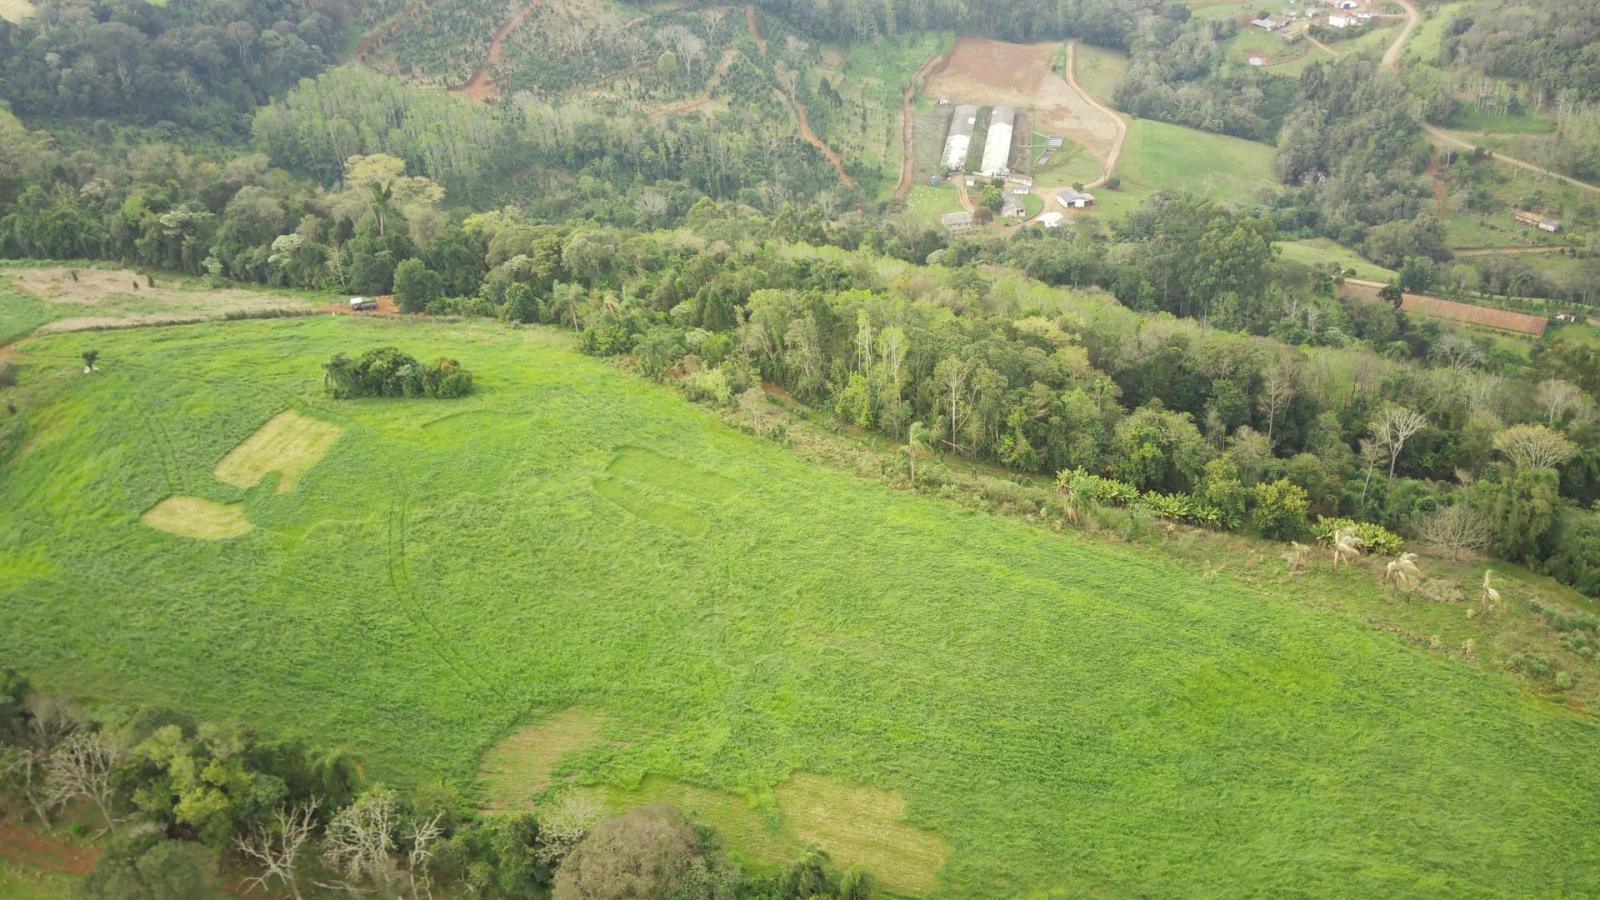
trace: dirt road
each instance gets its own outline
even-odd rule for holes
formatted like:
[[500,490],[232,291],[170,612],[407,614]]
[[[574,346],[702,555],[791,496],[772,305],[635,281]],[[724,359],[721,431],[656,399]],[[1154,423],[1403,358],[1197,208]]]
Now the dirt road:
[[936,54],[924,63],[913,76],[911,83],[904,89],[902,97],[902,159],[900,175],[894,194],[896,199],[904,200],[908,197],[913,185],[915,165],[914,146],[915,116],[915,99],[925,82],[949,57],[944,54]]
[[492,68],[501,62],[504,42],[540,4],[543,0],[531,0],[518,9],[493,32],[485,59],[466,82],[449,88],[450,92],[464,95],[475,100],[484,101],[497,98],[500,94],[493,78]]
[[[1103,115],[1114,124],[1115,131],[1113,139],[1102,161],[1102,172],[1096,179],[1084,185],[1084,189],[1090,191],[1104,186],[1116,172],[1127,137],[1127,124],[1119,114],[1099,101],[1080,85],[1076,78],[1075,65],[1077,41],[1068,42],[1067,49],[1065,80],[1067,84],[1087,105]],[[1035,187],[1034,192],[1045,201],[1039,216],[1056,210],[1053,206],[1056,196],[1072,185],[1063,185],[1054,187]]]
[[[810,125],[809,116],[805,106],[794,97],[780,91],[784,99],[790,107],[796,121],[797,130],[800,138],[818,150],[835,170],[843,184],[849,188],[855,188],[855,182],[847,172],[838,153],[818,137]],[[754,6],[745,6],[744,13],[749,31],[761,57],[765,61],[769,59],[768,44],[760,32]]]
[[[1539,166],[1495,152],[1492,159],[1508,165],[1556,179],[1584,190],[1600,193],[1600,187],[1570,177]],[[1475,146],[1434,125],[1424,122],[1421,127],[1438,143],[1458,149],[1473,150]]]
[[1518,255],[1555,253],[1563,251],[1565,247],[1555,246],[1543,246],[1539,247],[1489,247],[1467,248],[1452,248],[1452,255],[1458,258],[1501,255]]
[[1401,53],[1405,44],[1412,35],[1420,23],[1420,12],[1411,0],[1396,0],[1405,10],[1406,21],[1399,34],[1386,51],[1382,59],[1382,65],[1391,68],[1398,68]]
[[1083,98],[1085,102],[1105,115],[1115,123],[1116,133],[1112,146],[1107,156],[1103,161],[1103,171],[1100,177],[1084,186],[1090,190],[1103,186],[1116,171],[1127,135],[1127,126],[1121,117],[1113,110],[1099,102],[1080,86],[1075,76],[1075,52],[1078,41],[1072,41],[1067,45],[1066,78],[1069,86]]

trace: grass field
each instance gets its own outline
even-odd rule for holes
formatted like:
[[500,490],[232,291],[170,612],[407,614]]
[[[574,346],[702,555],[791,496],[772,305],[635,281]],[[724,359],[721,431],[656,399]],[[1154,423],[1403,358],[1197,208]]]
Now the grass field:
[[1369,261],[1353,251],[1325,238],[1303,240],[1278,242],[1282,258],[1308,265],[1335,264],[1346,270],[1354,269],[1356,278],[1378,281],[1390,281],[1397,273]]
[[[793,838],[830,842],[906,889],[953,897],[1197,893],[1401,895],[1600,891],[1600,764],[1596,721],[1535,696],[1499,670],[1442,655],[1213,568],[1177,566],[1137,547],[1060,534],[857,480],[730,429],[666,390],[574,353],[561,331],[322,317],[43,336],[18,347],[26,435],[0,471],[0,656],[51,689],[70,688],[108,702],[159,702],[359,750],[376,776],[407,783],[438,777],[470,784],[486,751],[522,727],[563,713],[573,747],[557,772],[619,798],[686,797],[753,859]],[[389,344],[425,359],[448,353],[476,372],[479,393],[462,401],[328,401],[320,391],[320,364],[332,354]],[[287,409],[345,430],[286,494],[267,478],[249,489],[217,480],[216,464]],[[241,505],[254,530],[230,540],[196,540],[147,527],[140,515],[173,494]],[[93,339],[103,371],[85,377],[75,358]],[[1457,606],[1424,605],[1453,622],[1448,639],[1467,627]]]
[[1130,212],[1151,195],[1162,190],[1188,190],[1223,201],[1254,203],[1258,192],[1277,188],[1272,175],[1275,150],[1271,145],[1196,130],[1145,119],[1128,119],[1128,134],[1118,169],[1122,181],[1119,190],[1096,190],[1098,214],[1115,218]]

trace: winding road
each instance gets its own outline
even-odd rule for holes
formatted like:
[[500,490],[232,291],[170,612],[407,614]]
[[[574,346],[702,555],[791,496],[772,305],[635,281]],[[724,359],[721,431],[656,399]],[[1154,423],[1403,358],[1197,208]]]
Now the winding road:
[[[1116,172],[1127,137],[1127,122],[1112,109],[1100,102],[1078,83],[1075,67],[1077,40],[1068,43],[1066,48],[1065,79],[1069,87],[1089,106],[1109,118],[1115,128],[1115,136],[1111,146],[1102,162],[1102,172],[1096,179],[1083,185],[1085,190],[1092,190],[1104,186]],[[1035,191],[1045,202],[1039,215],[1028,221],[1036,221],[1045,214],[1053,210],[1052,205],[1056,196],[1071,185],[1042,188],[1035,187]]]
[[[1382,57],[1382,65],[1396,69],[1400,68],[1400,57],[1405,44],[1415,32],[1420,23],[1421,15],[1413,0],[1395,0],[1406,10],[1406,22],[1401,31]],[[1587,191],[1600,193],[1600,187],[1588,183],[1531,163],[1498,153],[1494,153],[1492,159],[1520,169],[1546,176]],[[1423,121],[1422,126],[1435,143],[1456,149],[1475,150],[1476,146],[1439,127]]]

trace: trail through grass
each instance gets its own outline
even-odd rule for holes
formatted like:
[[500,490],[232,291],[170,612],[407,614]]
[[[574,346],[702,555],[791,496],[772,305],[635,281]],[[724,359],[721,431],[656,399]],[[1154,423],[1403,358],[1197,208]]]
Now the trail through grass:
[[[28,448],[0,463],[0,657],[51,689],[72,689],[109,702],[164,703],[360,751],[374,775],[397,782],[474,781],[484,753],[521,726],[576,707],[600,717],[605,750],[566,757],[574,777],[623,797],[699,795],[712,822],[762,841],[796,833],[849,842],[847,825],[808,821],[807,797],[844,810],[850,797],[904,802],[895,821],[949,847],[940,870],[919,875],[941,896],[1207,893],[1388,895],[1600,892],[1600,730],[1593,719],[1531,695],[1503,672],[1430,653],[1355,621],[1276,596],[1268,587],[1176,566],[1139,548],[1059,534],[857,480],[735,431],[670,392],[575,353],[561,331],[325,317],[41,337],[18,347]],[[464,400],[329,401],[320,393],[321,362],[386,344],[423,358],[449,354],[474,371],[480,392]],[[290,493],[214,483],[212,468],[267,421],[289,409],[345,429]],[[255,530],[227,541],[192,541],[145,527],[139,516],[187,482],[213,502],[239,502]],[[639,515],[605,493],[607,483],[699,519],[698,534]],[[74,357],[93,341],[103,371],[86,377]]]

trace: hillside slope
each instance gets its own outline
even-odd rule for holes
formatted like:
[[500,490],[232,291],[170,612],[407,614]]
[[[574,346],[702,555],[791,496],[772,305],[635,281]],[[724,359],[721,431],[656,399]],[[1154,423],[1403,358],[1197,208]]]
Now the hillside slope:
[[[1164,893],[1180,882],[1201,893],[1496,894],[1534,883],[1559,894],[1600,891],[1600,786],[1596,721],[1524,693],[1507,675],[1437,655],[1219,575],[1186,571],[1128,547],[1049,532],[858,481],[731,430],[670,392],[573,353],[561,332],[321,318],[40,337],[18,348],[31,433],[0,476],[0,657],[54,684],[115,701],[167,703],[359,749],[381,778],[469,780],[483,752],[521,720],[576,706],[604,712],[609,749],[568,759],[585,781],[630,789],[648,775],[760,800],[797,771],[901,793],[910,823],[949,843],[936,894],[992,897],[993,892]],[[478,373],[479,393],[462,401],[331,402],[320,393],[320,364],[331,355],[388,344],[427,360],[447,353]],[[322,459],[283,452],[255,487],[233,487],[213,474],[272,443],[246,440],[287,408],[343,429]],[[140,515],[173,494],[240,512],[254,528],[242,536],[200,541],[147,527]],[[83,377],[76,355],[98,347],[102,372]],[[298,473],[287,491],[273,465]]]

